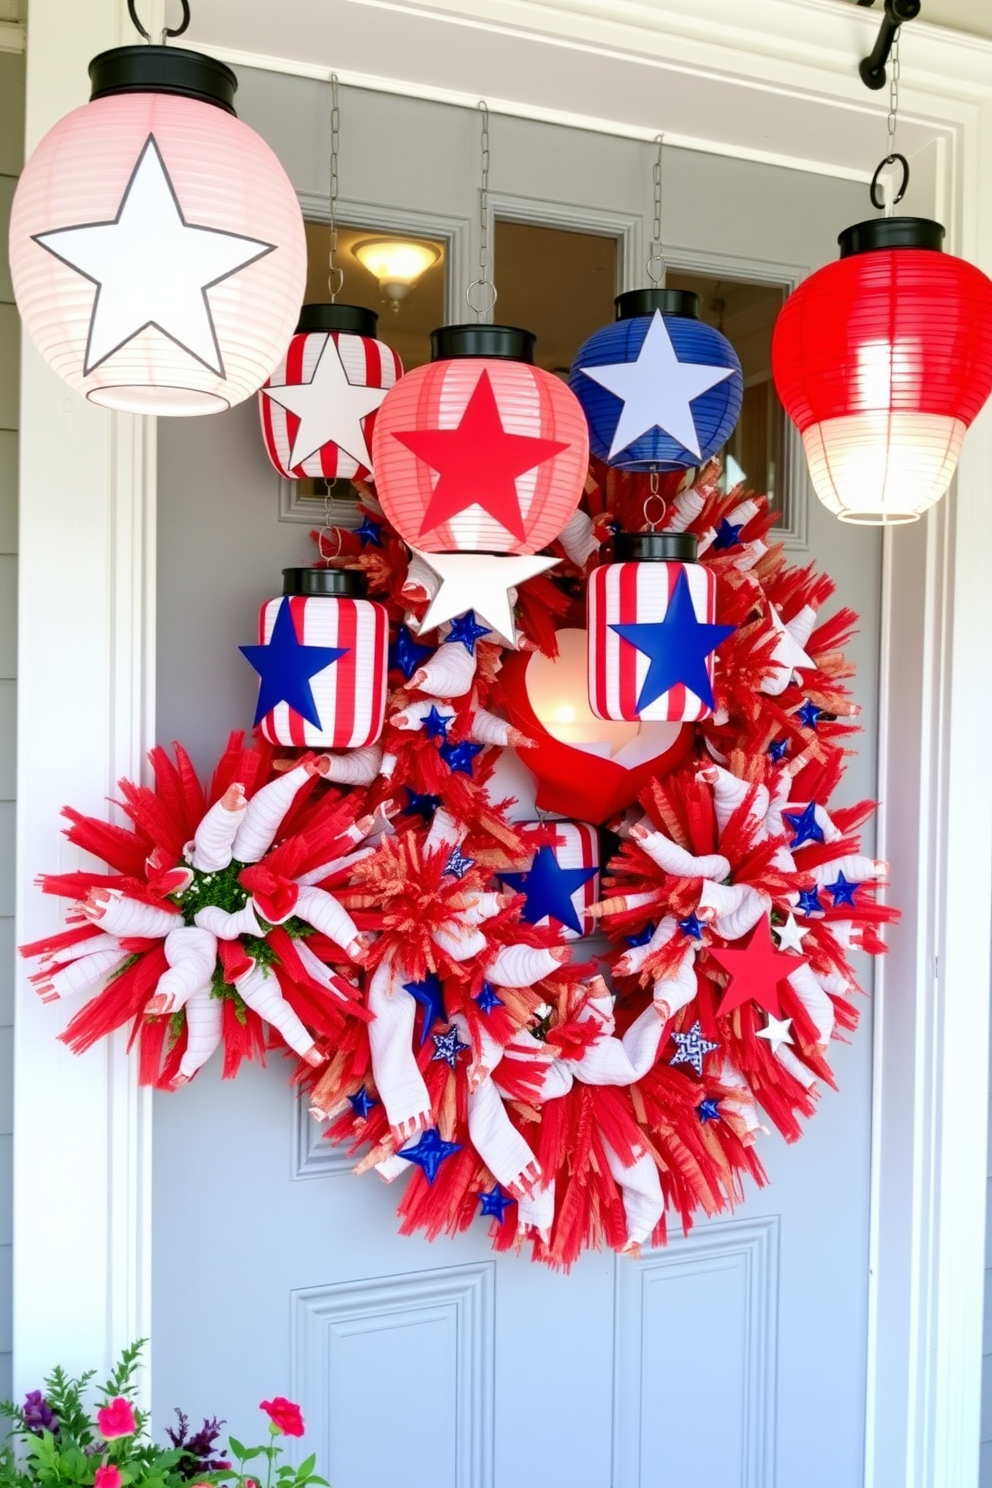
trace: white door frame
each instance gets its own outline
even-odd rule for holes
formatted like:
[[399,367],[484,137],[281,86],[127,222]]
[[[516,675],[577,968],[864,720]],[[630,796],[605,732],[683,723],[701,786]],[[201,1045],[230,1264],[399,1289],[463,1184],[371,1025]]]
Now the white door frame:
[[[992,511],[985,474],[992,465],[992,413],[986,410],[967,439],[956,492],[916,528],[886,537],[881,729],[882,854],[893,858],[893,899],[907,911],[876,992],[866,1483],[872,1488],[967,1488],[977,1483],[985,1222],[989,949],[992,938],[992,796],[973,787],[975,749],[992,734],[992,583]],[[863,90],[852,64],[874,37],[878,16],[841,0],[716,0],[628,3],[624,0],[433,0],[429,11],[403,0],[295,0],[296,19],[313,14],[313,44],[288,57],[261,37],[272,6],[197,0],[191,41],[239,63],[324,78],[333,63],[343,82],[472,105],[486,87],[493,110],[649,139],[663,126],[668,143],[863,179],[880,151],[883,99]],[[63,802],[98,812],[119,775],[137,772],[154,737],[155,424],[105,412],[71,394],[24,345],[21,417],[18,914],[21,941],[52,930],[59,912],[31,886],[37,873],[71,866],[76,856],[57,835]],[[149,1330],[151,1113],[119,1046],[75,1061],[53,1037],[65,1012],[41,1008],[22,971],[17,996],[15,1124],[15,1370],[18,1389],[31,1387],[51,1362],[100,1367],[121,1343]],[[950,246],[992,272],[992,167],[992,45],[915,23],[903,33],[903,95],[907,136],[925,169],[915,209],[946,221]],[[85,100],[88,58],[129,36],[124,0],[31,0],[27,60],[27,151],[70,105]],[[361,66],[376,50],[384,23],[414,37],[399,76],[374,76]],[[688,78],[707,90],[708,130],[665,114],[666,80],[674,91]],[[502,47],[539,66],[507,72],[504,86],[520,96],[497,98],[486,68]],[[783,121],[773,140],[752,138],[743,96]],[[648,67],[657,75],[659,118],[629,114]],[[633,85],[616,93],[618,118],[588,80],[606,67]],[[852,122],[864,125],[864,165],[851,156]],[[543,100],[548,60],[554,62],[555,107]],[[807,121],[801,158],[792,149],[796,119]]]

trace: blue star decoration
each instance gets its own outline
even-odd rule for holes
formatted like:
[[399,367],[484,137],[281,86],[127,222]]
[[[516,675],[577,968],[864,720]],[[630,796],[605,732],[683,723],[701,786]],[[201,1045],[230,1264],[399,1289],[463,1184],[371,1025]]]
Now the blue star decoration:
[[433,652],[433,648],[417,642],[412,632],[406,625],[400,627],[397,639],[389,648],[389,669],[399,669],[408,681]]
[[697,1020],[688,1033],[673,1033],[672,1036],[679,1049],[670,1062],[672,1066],[684,1063],[691,1064],[697,1075],[701,1076],[703,1072],[703,1062],[706,1055],[718,1048],[719,1044],[705,1039],[702,1034],[701,1023]]
[[595,876],[597,868],[563,868],[558,862],[553,847],[546,845],[539,848],[529,869],[525,872],[499,875],[500,879],[516,892],[524,894],[526,901],[521,917],[528,923],[535,924],[547,917],[581,935],[582,926],[571,896]]
[[463,879],[475,864],[475,860],[461,853],[460,848],[456,846],[451,851],[443,871],[459,880]]
[[436,705],[432,705],[430,710],[423,720],[424,730],[428,739],[433,740],[438,738],[447,739],[447,731],[452,719],[441,714]]
[[348,1097],[354,1115],[363,1120],[367,1120],[370,1110],[379,1102],[370,1096],[366,1088],[362,1086],[356,1093]]
[[504,1222],[506,1209],[516,1201],[504,1192],[496,1182],[491,1190],[478,1192],[477,1196],[480,1202],[480,1217],[494,1217],[501,1226]]
[[453,1025],[442,1034],[432,1034],[435,1050],[431,1057],[431,1062],[442,1061],[448,1064],[451,1069],[455,1069],[459,1054],[469,1049],[469,1045],[460,1040],[457,1027]]
[[441,797],[433,794],[416,792],[409,787],[404,787],[408,798],[407,805],[400,809],[403,815],[419,815],[425,822],[430,823],[436,810],[442,805]]
[[784,820],[788,822],[795,834],[790,846],[794,848],[801,846],[808,842],[822,843],[824,839],[823,829],[816,820],[814,802],[810,802],[801,813],[783,813]]
[[503,1000],[497,995],[493,987],[488,981],[484,981],[482,989],[473,999],[484,1014],[489,1014],[496,1006],[504,1006]]
[[368,515],[363,512],[363,520],[361,526],[355,529],[355,535],[365,544],[371,545],[381,549],[383,545],[381,537],[382,526],[372,521]]
[[715,705],[706,664],[707,658],[736,627],[700,622],[696,615],[684,569],[679,576],[663,621],[610,625],[622,640],[649,657],[650,664],[635,706],[639,714],[677,683],[682,684],[711,709]]
[[804,727],[815,729],[819,720],[823,715],[821,710],[807,698],[799,709],[797,709],[795,715]]
[[826,891],[831,894],[834,908],[844,905],[856,907],[855,895],[858,885],[847,880],[842,872],[839,872],[836,880],[831,883],[825,885]]
[[678,928],[684,936],[698,940],[702,940],[704,927],[704,923],[693,913],[678,922]]
[[474,653],[476,641],[486,635],[493,634],[488,627],[477,625],[474,610],[470,610],[452,622],[445,640],[448,644],[461,642],[470,655]]
[[732,524],[725,517],[720,523],[713,544],[714,550],[726,550],[738,545],[741,541],[740,535],[744,524]]
[[705,1098],[697,1107],[697,1115],[701,1125],[710,1122],[720,1120],[719,1102],[712,1098]]
[[414,1146],[401,1149],[397,1155],[410,1162],[417,1164],[423,1171],[429,1183],[433,1184],[443,1161],[461,1150],[462,1144],[443,1141],[437,1128],[429,1128],[422,1133],[418,1141]]
[[773,762],[777,763],[787,756],[789,747],[789,741],[785,739],[773,741],[769,746],[767,752]]
[[439,754],[453,773],[463,773],[471,777],[473,776],[473,760],[482,750],[484,746],[466,740],[458,743],[445,743],[439,746]]
[[303,645],[298,640],[289,600],[284,598],[280,604],[268,644],[240,646],[240,650],[261,678],[254,722],[255,726],[281,702],[286,702],[290,708],[316,728],[321,728],[321,721],[313,696],[310,680],[345,655],[348,648],[324,647]]
[[657,927],[653,922],[649,922],[642,931],[634,935],[625,937],[626,944],[632,948],[637,948],[648,944],[650,941]]
[[422,1047],[436,1022],[447,1019],[442,983],[435,973],[428,973],[423,981],[404,984],[404,989],[424,1008],[424,1015],[420,1038],[420,1047]]
[[815,886],[812,890],[800,891],[797,908],[804,916],[808,917],[814,914],[822,914],[824,911]]

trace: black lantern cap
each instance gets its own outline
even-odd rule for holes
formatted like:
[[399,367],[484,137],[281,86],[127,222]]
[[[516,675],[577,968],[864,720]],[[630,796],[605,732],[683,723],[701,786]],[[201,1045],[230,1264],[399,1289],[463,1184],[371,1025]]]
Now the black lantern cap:
[[443,326],[431,332],[430,338],[433,361],[472,357],[510,360],[533,364],[536,335],[522,328],[478,323]]
[[697,292],[651,287],[624,292],[615,298],[616,316],[617,320],[653,315],[657,310],[663,314],[698,319],[700,298]]
[[362,572],[350,569],[296,567],[283,569],[283,595],[288,596],[311,596],[315,597],[350,598],[363,597],[366,592],[366,579]]
[[695,533],[668,531],[644,531],[635,533],[621,532],[617,533],[614,540],[614,551],[616,559],[621,562],[632,561],[658,562],[662,561],[693,562],[697,560],[698,539]]
[[91,100],[123,93],[163,93],[187,97],[216,106],[231,114],[235,114],[233,99],[239,83],[235,74],[225,63],[214,58],[179,47],[140,44],[115,48],[101,53],[90,62],[88,70],[91,81]]
[[360,306],[323,302],[302,305],[297,326],[297,333],[319,331],[352,333],[374,339],[376,335],[378,316],[377,312]]
[[851,226],[843,231],[838,238],[841,259],[862,253],[886,249],[911,248],[942,251],[946,229],[936,221],[908,216],[871,219]]

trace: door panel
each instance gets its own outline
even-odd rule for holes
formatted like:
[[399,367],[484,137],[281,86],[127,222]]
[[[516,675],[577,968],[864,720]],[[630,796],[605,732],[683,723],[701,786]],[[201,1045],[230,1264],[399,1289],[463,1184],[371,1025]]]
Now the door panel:
[[[398,1238],[395,1193],[372,1175],[357,1180],[300,1116],[279,1058],[223,1087],[213,1066],[177,1096],[155,1097],[154,1381],[156,1417],[164,1423],[172,1407],[222,1416],[243,1440],[258,1437],[254,1403],[278,1391],[298,1397],[333,1488],[836,1488],[861,1483],[867,1294],[871,1017],[867,1000],[857,1042],[834,1049],[840,1094],[826,1092],[801,1144],[761,1139],[770,1187],[750,1194],[743,1208],[636,1262],[591,1254],[566,1277],[489,1249],[482,1224],[456,1241]],[[230,727],[251,725],[254,680],[235,649],[252,634],[258,602],[277,591],[280,567],[311,561],[307,525],[279,519],[279,485],[265,458],[253,404],[214,418],[159,424],[159,738],[184,740],[201,770],[210,768]],[[341,183],[348,220],[391,227],[398,213],[447,221],[451,226],[448,313],[460,320],[459,295],[476,251],[478,117],[474,111],[343,89]],[[864,213],[861,187],[674,148],[665,154],[666,228],[680,265],[699,254],[814,266],[834,256],[836,231]],[[651,216],[650,146],[497,116],[492,119],[493,191],[549,207],[549,222],[609,215],[630,224],[625,282],[636,284]],[[812,555],[839,580],[837,601],[861,611],[861,633],[853,645],[865,731],[845,784],[845,801],[874,793],[881,545],[875,532],[843,528],[813,501],[808,517]],[[244,71],[239,112],[271,141],[306,199],[326,193],[329,90],[315,82]]]

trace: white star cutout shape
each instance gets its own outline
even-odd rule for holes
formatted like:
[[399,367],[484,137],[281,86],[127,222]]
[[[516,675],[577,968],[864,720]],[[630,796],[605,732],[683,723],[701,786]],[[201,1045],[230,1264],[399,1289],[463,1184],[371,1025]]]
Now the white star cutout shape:
[[780,666],[788,668],[790,672],[805,668],[815,671],[815,664],[789,630],[774,605],[769,605],[768,610],[769,619],[778,636],[771,660]]
[[97,286],[92,308],[83,374],[88,374],[141,332],[153,327],[222,378],[226,374],[206,291],[272,251],[275,245],[224,230],[187,223],[154,135],[147,136],[114,220],[72,226],[37,235],[33,241]]
[[560,560],[551,557],[524,555],[498,556],[474,553],[426,553],[411,549],[442,581],[419,628],[427,631],[472,609],[480,622],[484,622],[511,646],[516,646],[516,634],[510,592],[529,579],[555,566]]
[[781,951],[793,951],[800,955],[803,954],[802,943],[809,930],[801,928],[795,918],[794,914],[790,912],[784,924],[773,927],[779,940],[779,947]]
[[793,1045],[794,1041],[790,1035],[791,1019],[777,1019],[770,1013],[765,1028],[757,1031],[757,1036],[768,1040],[773,1053],[777,1054],[782,1045]]
[[289,462],[290,468],[295,468],[326,444],[333,444],[352,457],[360,466],[371,469],[372,463],[362,421],[372,412],[378,409],[388,390],[349,382],[337,345],[328,333],[309,382],[261,389],[272,401],[297,416],[300,421],[294,440]]
[[611,460],[623,449],[657,426],[699,459],[701,451],[691,408],[691,401],[734,374],[734,368],[679,361],[667,327],[660,311],[656,309],[636,361],[582,368],[584,374],[624,401],[608,456]]

